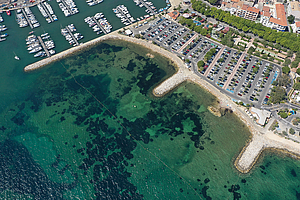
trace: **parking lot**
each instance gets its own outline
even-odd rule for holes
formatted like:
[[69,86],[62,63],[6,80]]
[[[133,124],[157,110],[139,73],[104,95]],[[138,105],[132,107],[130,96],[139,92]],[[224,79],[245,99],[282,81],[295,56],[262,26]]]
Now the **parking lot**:
[[[191,61],[189,65],[196,73],[209,81],[218,88],[231,97],[246,103],[252,103],[257,105],[266,104],[270,95],[272,82],[280,72],[280,67],[271,63],[264,61],[252,56],[246,55],[234,49],[228,48],[214,41],[190,31],[189,29],[169,19],[159,19],[151,22],[145,26],[137,28],[146,40],[150,40],[154,42],[158,45],[176,54],[183,59]],[[201,71],[196,69],[198,69],[197,64],[201,60],[205,60],[205,64]],[[226,82],[226,88],[223,88]]]

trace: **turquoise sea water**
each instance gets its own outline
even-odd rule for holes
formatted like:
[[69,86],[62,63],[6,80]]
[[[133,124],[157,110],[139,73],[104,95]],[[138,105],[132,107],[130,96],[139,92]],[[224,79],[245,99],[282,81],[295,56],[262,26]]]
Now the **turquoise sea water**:
[[[249,137],[249,131],[234,114],[228,112],[219,118],[207,111],[207,107],[215,102],[215,98],[194,84],[184,83],[171,93],[162,98],[157,98],[152,95],[152,90],[155,86],[175,72],[174,66],[167,60],[152,52],[155,56],[152,60],[145,55],[150,51],[139,46],[116,40],[103,43],[78,55],[74,56],[32,73],[25,74],[18,72],[20,79],[14,84],[22,86],[10,90],[11,101],[2,107],[0,118],[1,143],[0,148],[0,189],[0,199],[192,199],[299,199],[300,194],[300,177],[299,161],[273,153],[267,153],[249,174],[240,174],[232,164]],[[16,78],[7,76],[7,80]]]
[[[56,46],[55,48],[56,52],[60,52],[71,47],[64,37],[61,34],[61,29],[69,24],[73,23],[77,29],[84,37],[80,42],[86,42],[99,36],[84,22],[84,17],[93,16],[97,13],[102,12],[113,27],[112,31],[124,27],[120,19],[116,17],[112,10],[115,7],[122,4],[126,6],[133,17],[135,18],[146,15],[145,8],[141,8],[135,5],[134,0],[105,0],[100,4],[90,7],[86,4],[85,0],[74,0],[80,12],[77,14],[69,17],[65,17],[60,9],[56,0],[50,0],[52,1],[47,1],[52,7],[58,18],[58,21],[48,24],[36,6],[31,8],[32,11],[41,25],[40,27],[34,29],[34,34],[39,35],[48,32]],[[6,106],[6,102],[9,102],[17,97],[14,94],[16,88],[27,88],[27,83],[28,77],[24,78],[22,70],[26,65],[37,61],[43,58],[34,58],[33,55],[28,53],[25,40],[27,37],[29,32],[33,30],[29,26],[25,28],[19,28],[19,27],[16,21],[16,15],[15,11],[11,11],[11,16],[7,16],[5,12],[1,14],[4,20],[3,24],[5,24],[8,30],[4,32],[9,34],[6,41],[0,42],[1,67],[0,80],[0,91],[5,93],[4,98],[2,95],[2,104],[0,105],[0,109]],[[166,7],[165,0],[152,0],[153,4],[158,8]],[[20,62],[14,59],[14,53],[20,57]]]

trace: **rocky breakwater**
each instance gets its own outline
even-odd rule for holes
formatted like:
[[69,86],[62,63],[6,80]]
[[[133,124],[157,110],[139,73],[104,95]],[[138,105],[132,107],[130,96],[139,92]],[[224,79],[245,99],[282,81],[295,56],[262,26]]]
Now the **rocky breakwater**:
[[257,161],[262,152],[267,149],[280,151],[293,157],[294,158],[300,158],[300,144],[293,142],[295,141],[288,140],[278,135],[277,135],[270,131],[269,131],[264,134],[253,134],[253,136],[251,140],[243,149],[238,157],[235,162],[235,166],[240,172],[244,173],[248,173]]
[[78,46],[74,47],[71,48],[59,53],[52,56],[26,66],[24,69],[25,72],[27,72],[38,69],[45,66],[57,61],[58,61],[71,55],[87,48],[95,45],[102,41],[106,40],[111,38],[112,39],[116,38],[117,36],[113,34],[109,35],[106,35],[92,40],[88,42],[82,44]]
[[[27,72],[38,69],[45,66],[74,54],[93,46],[94,46],[103,41],[109,39],[118,39],[144,46],[146,48],[147,48],[152,51],[160,54],[169,59],[175,64],[178,69],[182,66],[186,69],[182,71],[189,71],[184,65],[183,61],[180,59],[174,54],[173,54],[166,50],[161,48],[158,46],[154,45],[150,42],[140,39],[134,38],[119,34],[117,29],[116,31],[115,31],[111,33],[97,38],[82,44],[59,53],[29,65],[24,68],[24,71]],[[149,55],[153,55],[150,52]]]
[[183,72],[183,69],[180,68],[177,72],[177,73],[163,82],[157,87],[153,90],[153,94],[156,96],[160,97],[164,95],[175,88],[180,84],[188,79],[188,75]]

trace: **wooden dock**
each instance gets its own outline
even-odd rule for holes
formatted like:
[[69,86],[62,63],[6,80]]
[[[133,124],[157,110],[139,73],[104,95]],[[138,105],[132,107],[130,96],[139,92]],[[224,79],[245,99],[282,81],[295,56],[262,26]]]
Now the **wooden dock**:
[[[121,13],[123,14],[123,15],[127,20],[131,25],[132,23],[132,22],[126,15],[125,13],[124,15],[124,13],[119,7],[115,8]],[[122,21],[122,23],[123,23],[123,22]]]
[[142,3],[154,16],[155,14],[155,13],[153,9],[143,1],[141,0],[140,3]]
[[61,1],[65,7],[66,7],[70,14],[70,16],[74,14],[73,13],[69,7],[65,2],[66,1],[62,0]]
[[97,24],[99,28],[103,31],[104,34],[108,34],[107,33],[100,23],[97,21],[99,20],[97,20],[93,17],[91,17]]
[[47,55],[47,57],[50,57],[51,56],[49,52],[42,39],[40,36],[37,36],[37,37],[43,48]]
[[77,47],[79,44],[77,40],[74,36],[72,32],[69,28],[67,25],[66,28],[73,39],[75,42]]
[[54,20],[49,11],[47,7],[42,3],[39,4],[43,7],[43,8],[47,14],[48,16],[51,20],[51,22],[54,22]]
[[23,14],[25,17],[31,29],[33,29],[34,28],[32,24],[31,23],[31,22],[28,18],[27,13],[23,10],[25,9],[21,9]]

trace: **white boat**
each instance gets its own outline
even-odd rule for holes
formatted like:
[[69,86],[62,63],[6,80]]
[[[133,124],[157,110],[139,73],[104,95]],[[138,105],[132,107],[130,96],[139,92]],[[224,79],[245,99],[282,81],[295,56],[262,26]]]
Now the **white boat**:
[[15,55],[15,57],[13,57],[17,60],[21,60],[20,59],[19,57]]
[[43,49],[41,48],[43,47],[38,47],[34,49],[29,52],[30,53],[35,53]]
[[50,38],[49,34],[48,36],[42,37],[43,40]]
[[44,37],[48,35],[48,33],[45,33],[40,36],[43,37]]
[[40,57],[42,54],[42,52],[39,52],[35,54],[34,57]]

